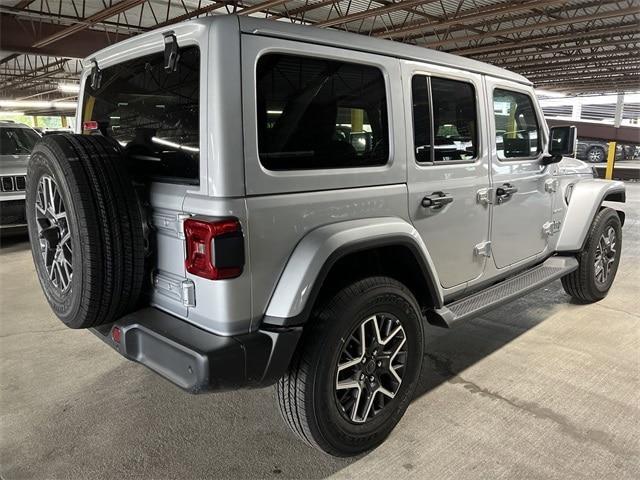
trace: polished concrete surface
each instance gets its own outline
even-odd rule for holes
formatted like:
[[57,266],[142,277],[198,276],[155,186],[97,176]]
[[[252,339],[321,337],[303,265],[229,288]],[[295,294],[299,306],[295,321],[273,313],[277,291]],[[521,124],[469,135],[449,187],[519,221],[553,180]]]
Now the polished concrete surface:
[[622,264],[612,291],[602,303],[585,306],[570,303],[558,281],[531,295],[451,330],[429,328],[421,383],[415,400],[385,445],[357,459],[333,459],[298,442],[280,420],[272,388],[191,397],[139,365],[124,360],[87,331],[69,331],[53,316],[42,295],[24,238],[4,239],[0,255],[0,473],[3,479],[26,478],[103,479],[138,478],[338,478],[383,479],[395,478],[484,479],[549,478],[638,479],[640,472],[640,184],[629,184]]

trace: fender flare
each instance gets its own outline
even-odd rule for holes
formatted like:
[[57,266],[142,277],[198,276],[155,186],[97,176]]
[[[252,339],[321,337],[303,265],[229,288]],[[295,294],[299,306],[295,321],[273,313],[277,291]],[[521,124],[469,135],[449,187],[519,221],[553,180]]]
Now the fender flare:
[[622,182],[597,179],[587,179],[573,185],[568,205],[556,247],[557,252],[574,252],[582,249],[590,226],[603,201],[626,202],[625,186]]
[[335,263],[348,254],[384,246],[405,246],[411,250],[424,275],[432,297],[440,308],[443,304],[443,292],[438,280],[433,262],[420,235],[414,227],[403,219],[390,217],[344,221],[316,228],[307,234],[297,245],[288,261],[269,302],[263,322],[269,325],[285,327],[304,324],[308,318],[315,301],[325,279]]

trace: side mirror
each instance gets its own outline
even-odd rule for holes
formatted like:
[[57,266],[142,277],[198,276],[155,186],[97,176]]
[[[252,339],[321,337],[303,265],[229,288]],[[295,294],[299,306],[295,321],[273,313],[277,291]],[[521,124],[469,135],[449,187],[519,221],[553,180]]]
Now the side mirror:
[[548,150],[549,156],[545,157],[545,164],[557,163],[561,160],[563,156],[574,156],[577,143],[577,128],[574,126],[557,126],[550,129],[549,143]]

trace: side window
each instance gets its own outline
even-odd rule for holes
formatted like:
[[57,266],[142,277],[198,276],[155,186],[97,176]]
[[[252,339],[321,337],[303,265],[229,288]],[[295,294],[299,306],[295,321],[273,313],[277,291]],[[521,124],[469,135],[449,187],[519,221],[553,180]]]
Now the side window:
[[414,146],[414,152],[416,161],[422,163],[432,161],[431,122],[428,77],[423,75],[414,75],[412,79],[412,100],[413,122]]
[[472,84],[464,82],[435,77],[431,77],[431,95],[433,107],[434,159],[436,163],[440,161],[471,160],[478,156],[478,147],[476,97],[475,90]]
[[541,150],[539,125],[531,97],[527,94],[499,89],[495,89],[493,96],[494,113],[496,134],[497,155],[499,159],[504,160],[515,158],[535,157]]
[[269,170],[290,170],[336,168],[384,165],[388,160],[389,155],[387,106],[385,84],[382,72],[376,67],[324,59],[283,54],[266,54],[259,59],[257,66],[257,120],[259,157],[262,165]]

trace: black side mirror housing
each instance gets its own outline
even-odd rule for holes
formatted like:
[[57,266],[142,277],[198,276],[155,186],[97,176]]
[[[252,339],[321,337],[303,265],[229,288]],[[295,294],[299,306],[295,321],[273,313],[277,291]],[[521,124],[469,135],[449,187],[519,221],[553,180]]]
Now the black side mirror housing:
[[574,156],[577,143],[577,128],[574,126],[559,126],[550,128],[549,143],[548,149],[549,155],[544,157],[544,163],[547,164],[557,163],[561,160],[563,156]]

